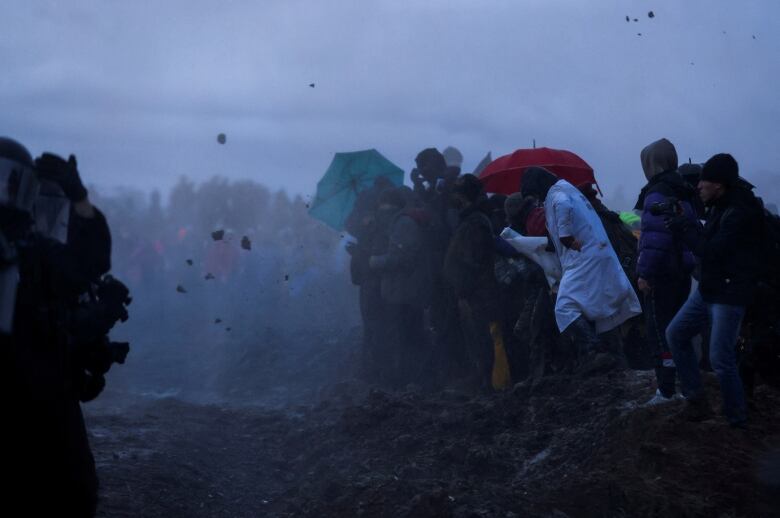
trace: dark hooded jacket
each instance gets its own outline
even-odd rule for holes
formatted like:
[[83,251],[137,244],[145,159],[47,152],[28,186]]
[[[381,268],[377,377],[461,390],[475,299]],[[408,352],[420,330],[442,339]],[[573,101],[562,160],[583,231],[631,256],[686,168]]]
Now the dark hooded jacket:
[[697,219],[691,200],[695,194],[676,171],[667,171],[654,176],[642,190],[635,208],[642,211],[641,222],[641,233],[638,246],[639,254],[637,265],[637,275],[649,281],[673,281],[690,275],[695,267],[695,260],[690,249],[666,227],[665,221],[669,216],[655,215],[650,211],[653,205],[675,199],[680,200],[685,216],[694,223]]
[[693,223],[697,220],[691,201],[696,194],[677,172],[677,153],[672,144],[665,138],[646,146],[641,153],[641,162],[648,182],[641,192],[635,208],[642,211],[641,220],[641,234],[638,246],[637,275],[651,282],[673,282],[691,274],[695,266],[695,261],[691,252],[666,226],[665,221],[669,216],[653,215],[650,208],[657,203],[661,203],[676,199],[681,202],[684,215]]
[[381,293],[384,301],[391,304],[407,305],[424,308],[430,304],[432,284],[430,249],[427,245],[427,235],[432,216],[425,209],[409,208],[400,211],[393,221],[390,227],[388,248],[386,253],[376,257],[374,269],[381,275]]
[[704,300],[709,303],[746,306],[752,301],[763,261],[761,242],[763,235],[763,209],[760,202],[747,186],[738,185],[732,187],[708,209],[705,226],[702,230],[696,226],[689,226],[683,237],[695,255],[699,258],[701,266],[701,275],[699,290]]
[[493,229],[489,219],[476,204],[460,212],[460,222],[450,243],[446,256],[444,266],[444,278],[451,287],[458,298],[469,300],[482,307],[489,307],[495,304],[496,300],[497,284],[494,271],[495,254]]

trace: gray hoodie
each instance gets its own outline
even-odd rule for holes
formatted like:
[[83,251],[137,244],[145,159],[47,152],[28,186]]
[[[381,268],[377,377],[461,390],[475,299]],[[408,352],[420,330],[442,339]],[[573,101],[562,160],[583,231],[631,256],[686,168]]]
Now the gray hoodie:
[[667,171],[672,171],[678,169],[678,158],[676,150],[674,146],[669,140],[663,138],[648,145],[641,151],[640,158],[645,175],[648,181],[658,174]]

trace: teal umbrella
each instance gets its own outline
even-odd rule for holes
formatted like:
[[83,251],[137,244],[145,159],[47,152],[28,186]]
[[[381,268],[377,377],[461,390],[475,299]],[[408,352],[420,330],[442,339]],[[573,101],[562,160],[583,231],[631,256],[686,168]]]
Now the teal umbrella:
[[317,186],[317,192],[309,213],[313,217],[325,223],[338,231],[343,230],[345,222],[354,207],[359,193],[372,187],[377,178],[385,177],[394,185],[399,186],[403,185],[404,171],[374,149],[354,152],[336,153],[329,167]]

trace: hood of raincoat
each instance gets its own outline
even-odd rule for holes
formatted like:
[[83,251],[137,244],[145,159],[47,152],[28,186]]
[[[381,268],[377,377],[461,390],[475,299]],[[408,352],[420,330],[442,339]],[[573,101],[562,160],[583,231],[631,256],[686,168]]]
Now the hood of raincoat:
[[678,167],[678,158],[676,150],[674,146],[669,140],[663,138],[650,144],[643,149],[640,154],[640,158],[643,170],[648,181],[658,174],[663,172],[676,170]]

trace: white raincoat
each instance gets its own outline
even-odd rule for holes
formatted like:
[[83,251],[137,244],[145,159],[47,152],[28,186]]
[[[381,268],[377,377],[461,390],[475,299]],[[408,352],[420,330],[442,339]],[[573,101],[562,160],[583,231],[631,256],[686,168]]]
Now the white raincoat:
[[[603,333],[615,328],[630,318],[641,313],[640,303],[609,241],[599,217],[589,202],[574,186],[561,179],[549,190],[545,203],[545,213],[548,230],[560,258],[563,274],[560,284],[555,310],[558,327],[562,332],[581,315],[595,323],[597,333]],[[571,236],[582,243],[582,250],[578,252],[565,247],[560,241],[560,237]]]

